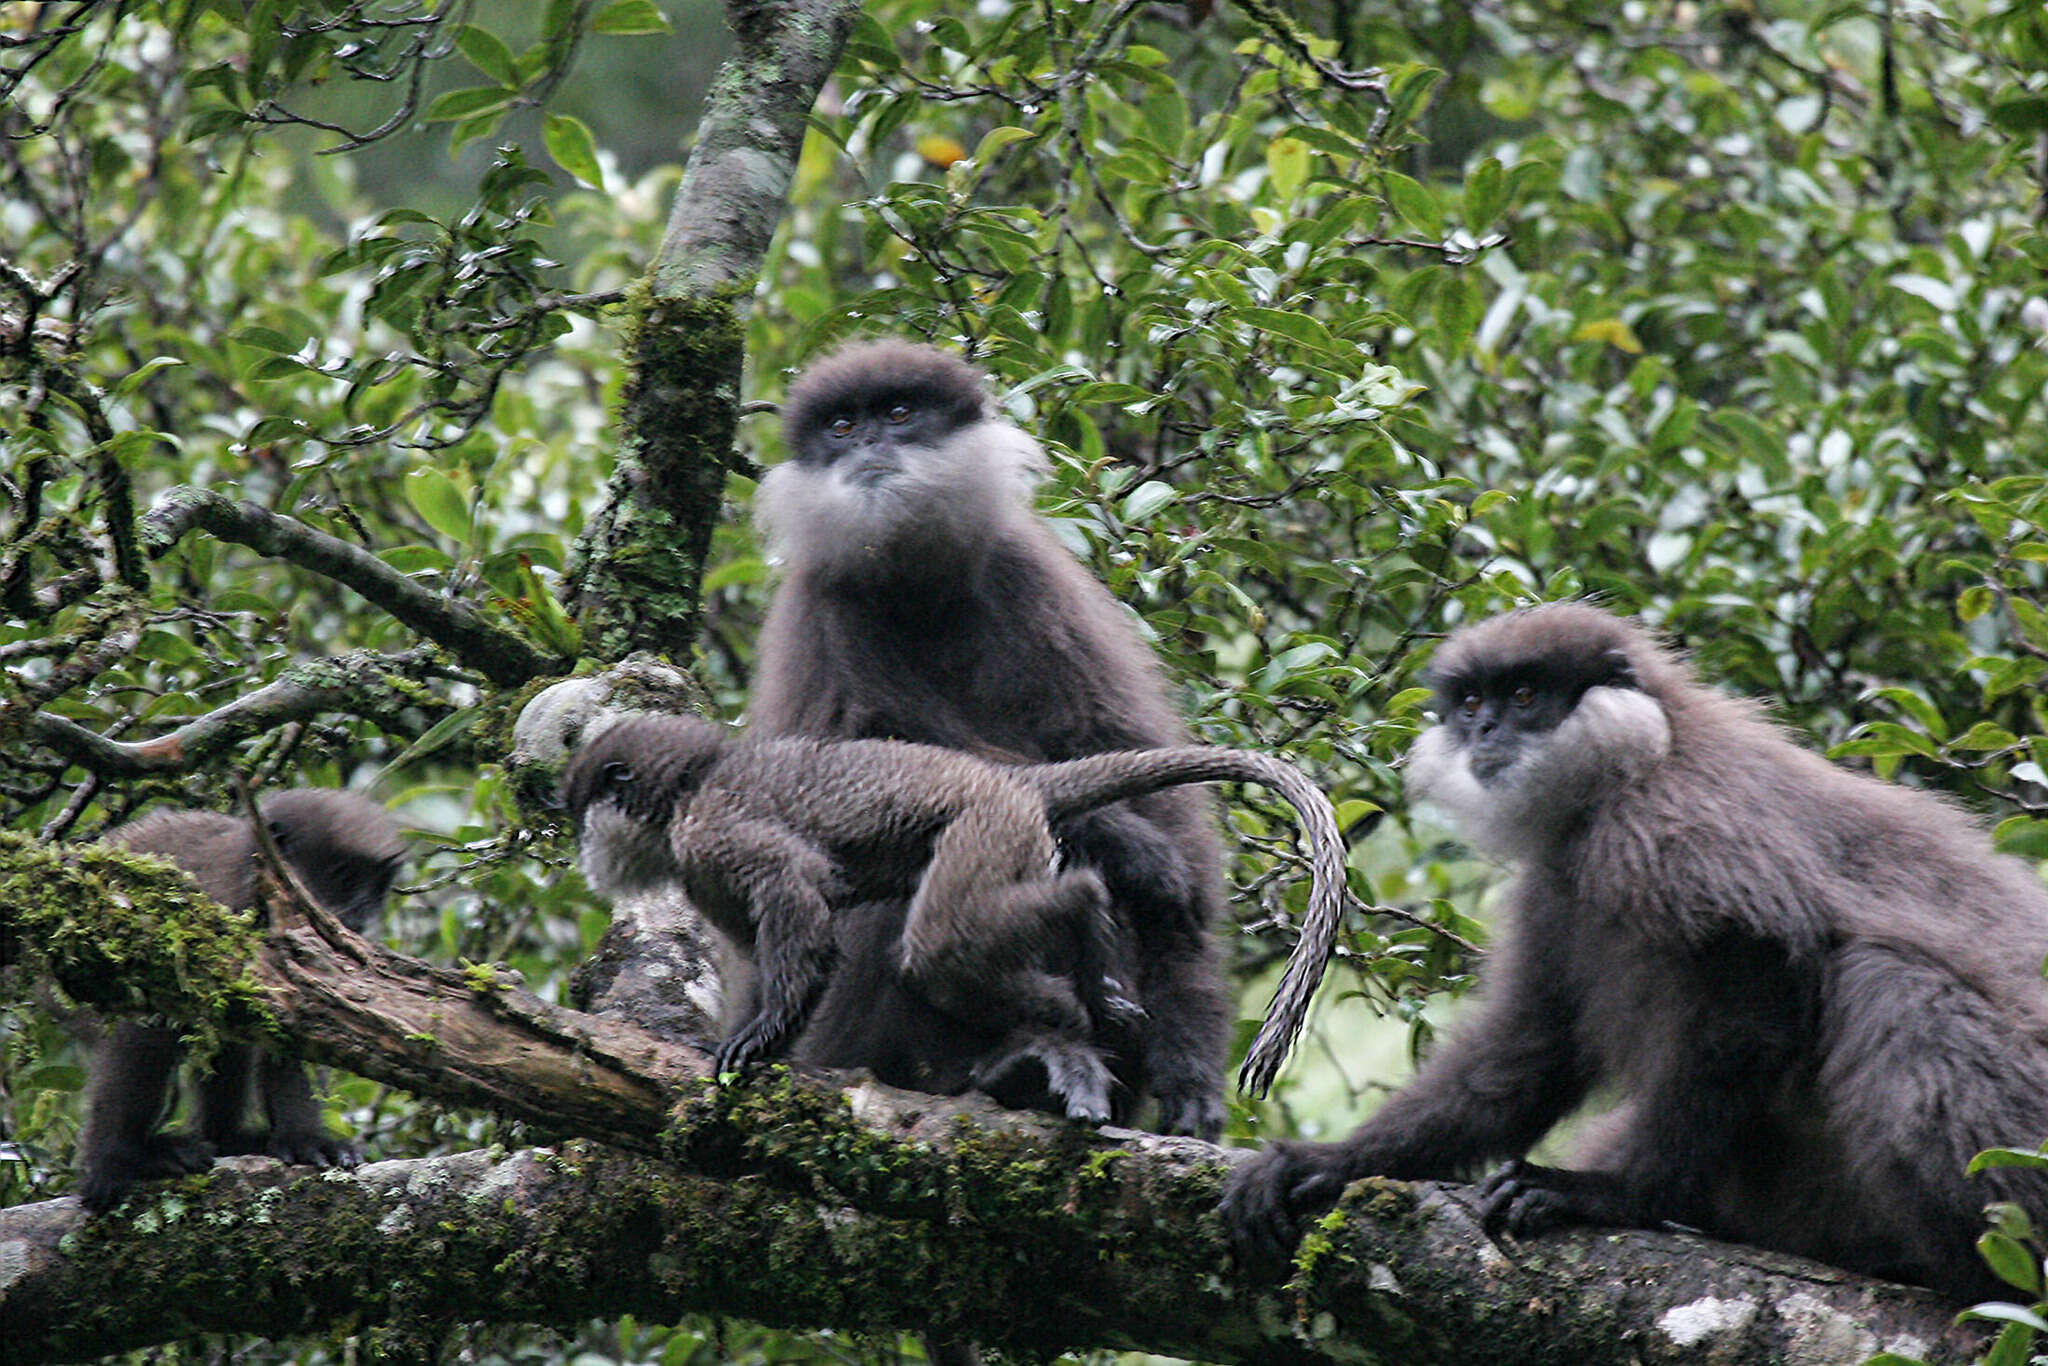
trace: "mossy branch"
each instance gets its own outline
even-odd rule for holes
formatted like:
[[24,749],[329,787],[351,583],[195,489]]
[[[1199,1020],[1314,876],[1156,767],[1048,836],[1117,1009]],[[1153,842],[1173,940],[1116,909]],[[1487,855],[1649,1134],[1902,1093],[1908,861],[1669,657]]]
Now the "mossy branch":
[[570,596],[584,620],[588,654],[613,661],[639,649],[681,656],[697,633],[703,565],[722,500],[736,432],[743,359],[742,311],[782,214],[815,99],[836,65],[860,6],[859,0],[727,0],[726,13],[737,43],[709,95],[661,247],[637,293],[618,460],[605,502],[578,538],[569,573]]
[[1502,1246],[1482,1233],[1462,1189],[1368,1180],[1305,1242],[1290,1286],[1259,1285],[1232,1272],[1213,1210],[1229,1153],[1193,1140],[1084,1129],[1046,1118],[776,1070],[739,1085],[715,1085],[702,1052],[548,1005],[487,973],[441,970],[308,920],[273,886],[268,935],[208,905],[164,865],[110,850],[59,850],[0,835],[0,951],[47,970],[85,999],[291,1036],[310,1055],[445,1101],[482,1104],[560,1132],[599,1136],[636,1157],[589,1148],[376,1165],[354,1174],[291,1172],[252,1158],[143,1194],[114,1216],[84,1226],[72,1199],[0,1211],[0,1365],[76,1359],[215,1330],[280,1334],[348,1323],[362,1331],[478,1320],[568,1324],[592,1316],[733,1313],[777,1325],[923,1329],[1033,1354],[1107,1345],[1225,1362],[1343,1360],[1836,1363],[1883,1348],[1960,1362],[1972,1349],[1931,1297],[1779,1257],[1664,1233],[1591,1231]]

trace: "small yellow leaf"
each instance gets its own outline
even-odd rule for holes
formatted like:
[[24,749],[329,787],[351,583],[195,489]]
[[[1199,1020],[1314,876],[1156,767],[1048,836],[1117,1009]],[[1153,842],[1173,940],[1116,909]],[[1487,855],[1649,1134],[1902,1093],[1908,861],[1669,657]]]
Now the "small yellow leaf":
[[919,155],[938,168],[944,169],[965,158],[966,152],[960,143],[953,139],[942,135],[928,134],[917,139],[915,147]]
[[1603,341],[1628,354],[1640,354],[1644,348],[1627,321],[1616,318],[1587,321],[1573,333],[1573,340],[1596,340]]

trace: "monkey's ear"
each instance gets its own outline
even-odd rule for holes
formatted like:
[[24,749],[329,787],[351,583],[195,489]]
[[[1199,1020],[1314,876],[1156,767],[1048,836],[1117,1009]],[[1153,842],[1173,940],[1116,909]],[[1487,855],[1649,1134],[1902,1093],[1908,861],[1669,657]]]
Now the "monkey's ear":
[[612,761],[605,764],[599,774],[600,785],[607,791],[615,793],[622,793],[630,790],[636,784],[636,777],[630,765],[621,761]]
[[1604,653],[1603,662],[1609,673],[1607,686],[1640,690],[1640,682],[1633,664],[1626,652],[1619,648],[1611,648]]

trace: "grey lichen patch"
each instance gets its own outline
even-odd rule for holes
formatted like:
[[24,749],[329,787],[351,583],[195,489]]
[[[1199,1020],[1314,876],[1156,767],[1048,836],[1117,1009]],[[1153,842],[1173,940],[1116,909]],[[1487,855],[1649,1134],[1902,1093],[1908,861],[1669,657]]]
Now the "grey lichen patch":
[[1776,1304],[1777,1312],[1790,1330],[1792,1340],[1802,1357],[1818,1361],[1860,1361],[1877,1351],[1877,1337],[1864,1323],[1811,1295],[1797,1292]]
[[386,1238],[399,1238],[410,1234],[416,1223],[411,1207],[401,1205],[386,1213],[376,1224],[376,1233]]
[[0,1240],[0,1294],[4,1294],[15,1283],[29,1273],[32,1264],[30,1243],[21,1239]]
[[1736,1338],[1747,1332],[1757,1317],[1760,1307],[1754,1300],[1706,1297],[1666,1310],[1657,1320],[1657,1329],[1677,1347],[1690,1347],[1709,1340]]

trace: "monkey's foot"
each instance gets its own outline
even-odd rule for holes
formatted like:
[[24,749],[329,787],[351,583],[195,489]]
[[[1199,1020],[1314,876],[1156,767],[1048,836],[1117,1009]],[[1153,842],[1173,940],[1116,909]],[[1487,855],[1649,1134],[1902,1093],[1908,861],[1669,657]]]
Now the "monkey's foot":
[[714,1050],[714,1075],[721,1076],[743,1073],[756,1064],[768,1060],[776,1054],[791,1033],[788,1024],[769,1017],[755,1016],[730,1033]]
[[1170,1135],[1186,1135],[1213,1142],[1221,1135],[1227,1114],[1220,1096],[1211,1086],[1187,1090],[1154,1086],[1154,1093],[1158,1101],[1157,1132]]
[[1480,1220],[1489,1231],[1503,1231],[1520,1238],[1529,1236],[1576,1223],[1640,1228],[1650,1223],[1622,1180],[1611,1173],[1561,1170],[1514,1160],[1499,1167],[1477,1187]]
[[1251,1161],[1238,1167],[1230,1178],[1219,1209],[1239,1263],[1259,1276],[1278,1275],[1286,1268],[1307,1222],[1336,1202],[1350,1176],[1350,1166],[1337,1146],[1302,1143],[1273,1143]]
[[98,1214],[114,1207],[141,1181],[171,1178],[210,1169],[216,1157],[214,1146],[195,1136],[180,1134],[153,1134],[140,1141],[97,1145],[80,1155],[77,1192],[85,1209]]
[[1105,1123],[1110,1119],[1110,1093],[1115,1081],[1097,1049],[1077,1040],[1032,1034],[1017,1040],[1006,1051],[977,1062],[970,1079],[974,1088],[993,1093],[1009,1079],[1018,1067],[1033,1063],[1045,1070],[1045,1089],[1062,1102],[1066,1118],[1093,1126]]
[[288,1164],[313,1166],[323,1168],[352,1168],[360,1164],[362,1156],[359,1146],[351,1141],[334,1138],[324,1133],[298,1133],[274,1130],[267,1136],[262,1152]]

